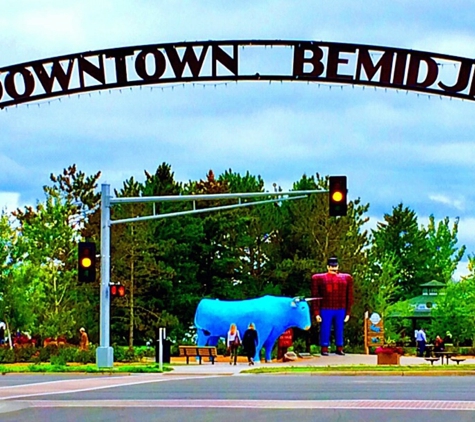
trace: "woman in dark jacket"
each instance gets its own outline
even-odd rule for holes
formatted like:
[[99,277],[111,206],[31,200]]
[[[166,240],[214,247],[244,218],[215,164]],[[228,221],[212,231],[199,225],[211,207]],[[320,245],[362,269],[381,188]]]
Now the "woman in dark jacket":
[[256,349],[258,342],[258,334],[255,328],[254,323],[250,323],[248,328],[244,333],[242,342],[244,350],[249,362],[249,366],[254,365],[254,361],[253,359],[256,353]]

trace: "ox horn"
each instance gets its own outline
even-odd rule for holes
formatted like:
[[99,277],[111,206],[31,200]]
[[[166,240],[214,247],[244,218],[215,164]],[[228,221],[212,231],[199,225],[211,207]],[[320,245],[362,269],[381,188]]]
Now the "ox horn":
[[316,300],[320,300],[323,298],[319,297],[314,297],[312,298],[306,298],[304,299],[307,303],[308,302]]

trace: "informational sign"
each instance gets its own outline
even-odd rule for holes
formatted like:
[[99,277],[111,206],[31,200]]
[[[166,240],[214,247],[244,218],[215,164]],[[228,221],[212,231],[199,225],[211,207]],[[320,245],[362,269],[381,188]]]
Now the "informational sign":
[[292,346],[293,342],[293,330],[294,329],[290,328],[284,332],[279,338],[278,343],[278,347],[287,348]]
[[368,318],[368,312],[366,312],[365,317],[365,345],[366,353],[369,354],[369,347],[376,347],[384,345],[384,325],[382,319],[378,313],[373,313]]

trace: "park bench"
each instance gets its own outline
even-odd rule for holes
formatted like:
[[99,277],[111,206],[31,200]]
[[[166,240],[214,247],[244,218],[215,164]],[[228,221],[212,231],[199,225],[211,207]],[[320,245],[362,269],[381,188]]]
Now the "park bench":
[[217,351],[216,347],[212,346],[197,346],[179,345],[179,353],[180,357],[186,357],[186,363],[189,364],[189,357],[198,357],[200,365],[202,362],[202,357],[209,357],[214,366],[214,360],[217,355]]
[[455,357],[451,357],[450,359],[455,362],[457,363],[457,365],[461,362],[465,361],[467,359],[463,358]]
[[433,362],[439,361],[439,357],[428,357],[424,358],[425,360],[430,362],[432,366],[435,363]]

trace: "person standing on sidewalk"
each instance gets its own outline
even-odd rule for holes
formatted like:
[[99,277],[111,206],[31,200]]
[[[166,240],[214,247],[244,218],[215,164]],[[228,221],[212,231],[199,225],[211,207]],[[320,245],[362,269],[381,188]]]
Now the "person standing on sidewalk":
[[349,320],[353,303],[353,277],[349,274],[339,273],[338,258],[332,257],[327,260],[327,273],[315,274],[312,276],[311,287],[311,292],[313,297],[322,299],[312,301],[312,313],[317,321],[320,325],[320,343],[322,356],[328,356],[329,351],[331,328],[334,324],[336,350],[336,354],[340,355],[344,355],[343,349],[344,339],[344,324]]
[[425,356],[424,355],[427,340],[425,332],[423,328],[420,328],[417,335],[418,352],[418,356],[421,357]]
[[82,351],[87,351],[88,349],[89,343],[88,336],[84,328],[82,326],[79,331],[80,331],[80,336],[79,349]]
[[251,322],[248,327],[248,329],[244,332],[243,339],[243,347],[246,355],[248,359],[249,366],[254,365],[254,358],[256,353],[256,349],[258,342],[258,334],[255,328],[255,324]]
[[235,323],[231,323],[227,336],[227,347],[230,353],[230,364],[232,365],[234,357],[234,365],[236,365],[239,346],[241,345],[241,339],[240,334],[237,328]]

